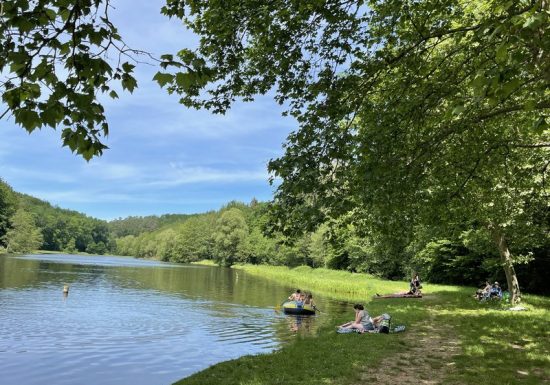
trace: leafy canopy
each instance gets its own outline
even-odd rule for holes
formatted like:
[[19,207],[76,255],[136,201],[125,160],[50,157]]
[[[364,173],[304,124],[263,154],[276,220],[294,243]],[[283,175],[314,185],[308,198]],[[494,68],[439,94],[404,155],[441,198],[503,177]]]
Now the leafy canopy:
[[[163,10],[166,15],[179,18],[202,38],[197,50],[182,49],[176,57],[165,55],[165,67],[176,71],[157,74],[157,81],[171,92],[182,94],[182,104],[224,113],[235,99],[252,100],[254,96],[275,89],[276,100],[289,106],[288,112],[297,118],[301,127],[287,138],[285,156],[271,161],[268,168],[282,181],[275,196],[274,215],[278,229],[288,232],[310,229],[325,221],[355,211],[354,219],[366,217],[379,228],[384,224],[390,229],[410,227],[413,215],[422,214],[442,222],[452,217],[477,218],[496,228],[507,227],[510,216],[521,215],[544,200],[549,145],[548,124],[550,68],[549,5],[544,1],[476,1],[448,0],[435,2],[401,1],[347,1],[341,0],[256,2],[187,1],[169,0]],[[412,208],[408,215],[401,209]]]
[[[0,113],[0,118],[12,113],[16,123],[29,132],[45,126],[56,128],[60,125],[63,144],[88,160],[95,155],[100,155],[106,147],[101,141],[110,132],[104,113],[104,108],[98,100],[100,94],[107,94],[112,98],[119,98],[112,83],[119,83],[123,89],[132,92],[137,85],[133,74],[134,65],[125,60],[137,51],[129,49],[122,41],[116,27],[110,22],[108,13],[110,6],[110,0],[5,0],[0,3],[0,86],[3,102],[8,108]],[[119,58],[117,62],[107,61],[109,55]]]
[[402,241],[420,225],[458,230],[484,228],[498,246],[514,300],[519,294],[508,246],[510,240],[542,238],[548,233],[548,224],[534,225],[548,205],[547,177],[550,142],[548,126],[550,71],[550,4],[544,0],[488,1],[445,0],[441,1],[350,1],[342,0],[257,2],[185,1],[172,0],[163,10],[166,14],[180,18],[202,38],[198,50],[181,50],[176,58],[166,57],[165,67],[175,66],[176,72],[160,74],[157,80],[171,92],[182,94],[182,104],[224,112],[237,97],[246,100],[275,88],[276,100],[289,106],[288,112],[296,117],[301,127],[287,138],[284,155],[268,164],[275,178],[280,178],[272,211],[274,228],[288,234],[310,230],[322,223],[347,219],[364,231],[369,230]]

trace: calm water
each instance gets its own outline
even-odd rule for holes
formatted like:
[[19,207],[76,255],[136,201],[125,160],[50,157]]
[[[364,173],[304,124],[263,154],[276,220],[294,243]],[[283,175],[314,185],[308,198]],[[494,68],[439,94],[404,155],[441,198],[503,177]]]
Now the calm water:
[[[231,269],[190,265],[177,265],[122,257],[55,255],[37,255],[21,257],[0,257],[0,385],[87,384],[118,385],[125,384],[166,385],[218,362],[245,355],[271,351],[293,340],[297,334],[313,334],[326,318],[322,315],[300,319],[278,313],[274,309],[293,289]],[[346,311],[345,305],[316,297],[319,308],[333,312]],[[70,284],[70,294],[66,297],[62,294],[63,284]]]

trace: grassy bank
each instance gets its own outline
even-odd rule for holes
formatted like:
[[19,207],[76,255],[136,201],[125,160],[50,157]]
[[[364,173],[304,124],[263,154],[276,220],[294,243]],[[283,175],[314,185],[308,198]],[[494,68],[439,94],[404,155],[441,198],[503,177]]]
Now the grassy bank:
[[[425,296],[422,300],[394,299],[369,301],[374,293],[390,293],[406,289],[406,283],[382,280],[368,275],[302,267],[291,269],[282,267],[245,265],[235,267],[249,273],[340,299],[365,302],[371,314],[387,312],[393,316],[394,323],[404,324],[408,329],[403,333],[388,335],[337,334],[332,326],[321,329],[316,337],[303,337],[271,354],[244,357],[215,365],[181,381],[177,384],[240,384],[244,385],[277,384],[355,384],[364,383],[419,384],[424,380],[449,384],[537,384],[550,383],[550,298],[525,295],[523,305],[530,310],[519,312],[507,311],[501,303],[479,304],[471,297],[472,289],[453,286],[424,285]],[[351,309],[348,316],[332,316],[331,325],[342,323],[353,316]]]
[[[236,265],[234,268],[246,271],[247,273],[293,286],[312,291],[337,299],[349,301],[369,301],[376,293],[383,294],[393,293],[407,291],[409,288],[408,282],[384,280],[368,274],[354,273],[343,271],[320,268],[316,269],[306,266],[302,266],[294,268],[290,268],[279,266],[253,265]],[[455,286],[433,285],[428,285],[428,290],[432,291],[455,291],[459,288]]]

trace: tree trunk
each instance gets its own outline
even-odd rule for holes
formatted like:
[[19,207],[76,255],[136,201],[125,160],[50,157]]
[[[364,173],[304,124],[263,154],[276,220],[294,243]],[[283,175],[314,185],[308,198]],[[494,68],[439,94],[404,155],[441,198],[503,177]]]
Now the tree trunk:
[[511,256],[505,237],[504,233],[498,228],[492,228],[492,235],[495,242],[499,250],[500,255],[503,268],[505,272],[507,281],[508,289],[510,293],[511,297],[511,304],[518,304],[521,300],[521,294],[517,278],[513,264]]

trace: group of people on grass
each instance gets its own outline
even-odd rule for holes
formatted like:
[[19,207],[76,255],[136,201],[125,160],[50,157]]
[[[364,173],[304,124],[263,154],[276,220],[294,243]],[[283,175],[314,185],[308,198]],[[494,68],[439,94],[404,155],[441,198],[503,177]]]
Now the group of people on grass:
[[503,292],[498,282],[495,281],[492,285],[487,280],[482,288],[478,289],[474,295],[475,298],[480,301],[484,301],[492,299],[496,299],[501,300],[503,297]]
[[306,293],[302,292],[299,288],[287,298],[290,301],[295,301],[298,305],[299,306],[308,305],[314,308],[315,308],[315,303],[313,299],[313,295],[310,293]]

